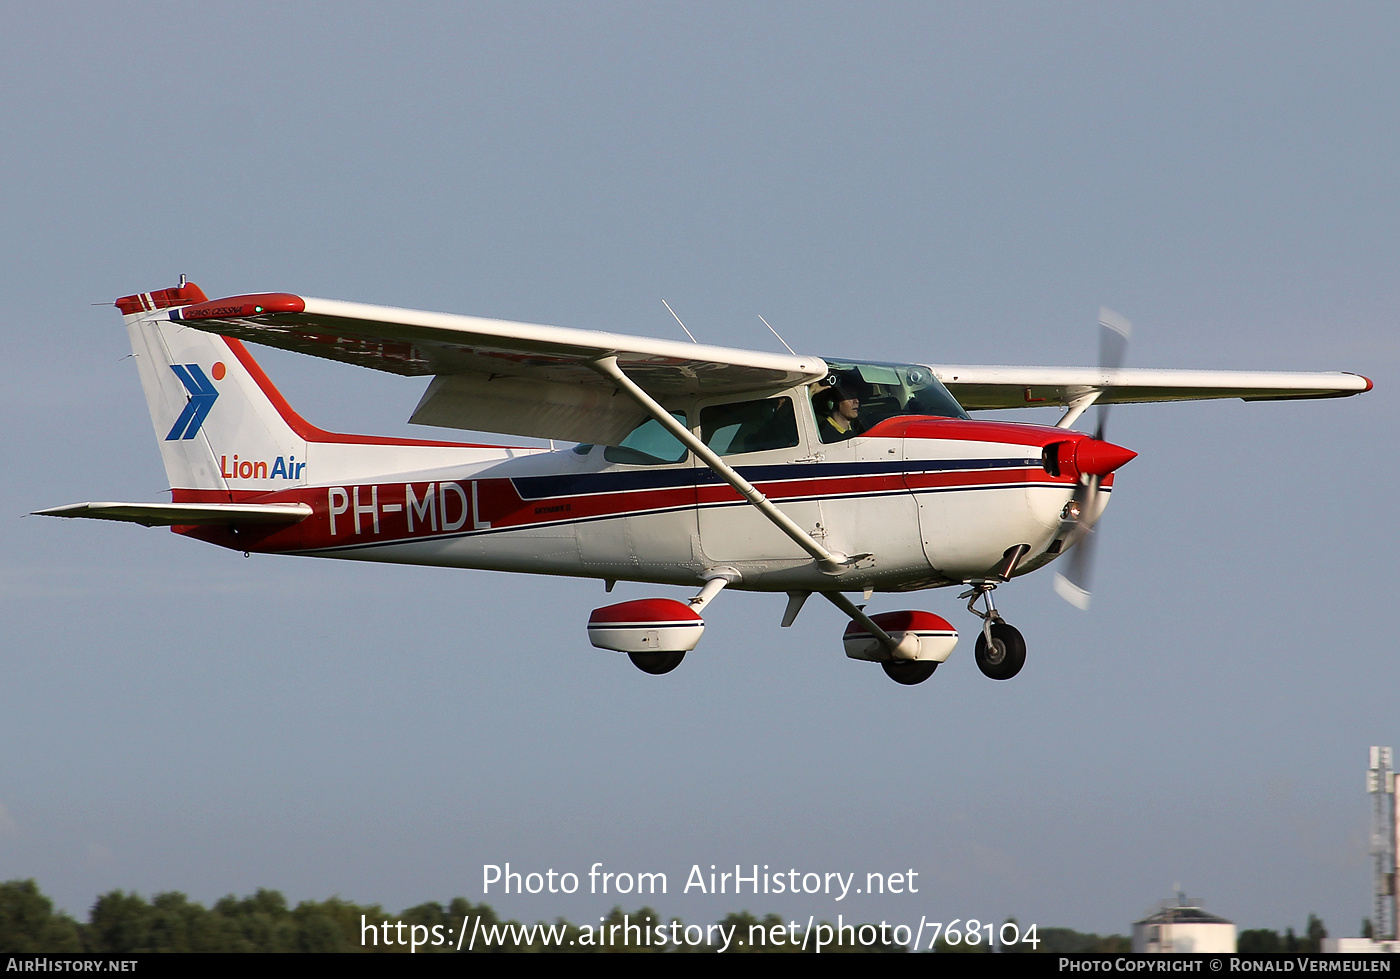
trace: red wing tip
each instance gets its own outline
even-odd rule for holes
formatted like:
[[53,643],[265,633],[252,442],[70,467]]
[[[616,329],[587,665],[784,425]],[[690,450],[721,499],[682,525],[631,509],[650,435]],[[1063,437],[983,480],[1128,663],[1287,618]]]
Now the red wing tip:
[[1366,383],[1366,386],[1361,394],[1372,390],[1374,386],[1374,382],[1368,377],[1364,375],[1356,375],[1363,379]]
[[181,286],[123,297],[116,300],[114,304],[124,315],[167,308],[208,302],[208,296],[194,283],[186,282]]
[[211,301],[197,285],[187,282],[181,286],[118,298],[114,304],[125,315],[177,307],[175,318],[186,320],[214,319],[251,316],[269,313],[299,313],[305,311],[305,302],[300,296],[282,293],[254,294],[230,297]]
[[278,293],[243,295],[202,302],[179,310],[179,318],[183,320],[219,319],[279,313],[300,313],[305,311],[305,301],[300,297],[292,294]]

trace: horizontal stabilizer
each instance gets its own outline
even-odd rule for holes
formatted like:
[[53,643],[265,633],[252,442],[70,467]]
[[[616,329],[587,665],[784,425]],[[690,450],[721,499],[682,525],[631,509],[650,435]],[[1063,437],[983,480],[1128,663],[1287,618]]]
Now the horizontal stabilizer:
[[312,514],[312,507],[302,503],[264,504],[230,504],[86,502],[36,511],[34,515],[89,518],[138,523],[147,526],[253,524],[289,524],[299,522]]

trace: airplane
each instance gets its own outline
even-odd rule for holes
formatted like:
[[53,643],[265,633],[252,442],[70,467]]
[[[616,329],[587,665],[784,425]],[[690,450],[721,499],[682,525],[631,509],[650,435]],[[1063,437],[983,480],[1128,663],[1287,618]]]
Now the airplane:
[[[833,603],[849,621],[842,638],[847,658],[877,663],[898,684],[921,684],[950,656],[959,636],[946,618],[922,609],[866,613],[872,595],[958,586],[979,626],[973,657],[984,676],[1006,681],[1023,669],[1027,643],[992,601],[996,587],[1066,557],[1055,588],[1075,605],[1087,606],[1093,531],[1113,490],[1115,472],[1137,454],[1103,439],[1107,405],[1206,399],[1280,400],[1345,397],[1371,390],[1373,382],[1357,374],[1126,369],[1121,366],[1131,323],[1102,309],[1098,368],[931,365],[770,353],[272,293],[212,299],[182,275],[178,286],[119,298],[171,489],[171,503],[86,502],[37,511],[41,515],[132,521],[239,551],[571,576],[679,586],[696,591],[690,599],[646,598],[597,608],[586,623],[592,646],[624,653],[646,674],[669,674],[702,639],[706,607],[726,588],[787,594],[781,626],[790,626],[813,593]],[[547,448],[335,434],[312,426],[293,410],[244,346],[245,341],[431,381],[409,419],[414,424],[550,439]],[[1053,426],[974,419],[968,411],[1058,405],[1065,411]],[[1069,428],[1094,404],[1100,421],[1093,435]]]

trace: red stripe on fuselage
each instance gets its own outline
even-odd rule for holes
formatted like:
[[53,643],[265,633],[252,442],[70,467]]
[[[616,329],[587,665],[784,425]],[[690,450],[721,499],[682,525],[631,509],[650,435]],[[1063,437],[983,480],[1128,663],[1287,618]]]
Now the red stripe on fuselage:
[[1073,485],[1072,481],[1050,476],[1043,469],[1020,468],[983,471],[961,472],[930,472],[910,473],[904,479],[911,490],[957,487],[977,487],[1011,483],[1022,484],[1029,482],[1051,485]]

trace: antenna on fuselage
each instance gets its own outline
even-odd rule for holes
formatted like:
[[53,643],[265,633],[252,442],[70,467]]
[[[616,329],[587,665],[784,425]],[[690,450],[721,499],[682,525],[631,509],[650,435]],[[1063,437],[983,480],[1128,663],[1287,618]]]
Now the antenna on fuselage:
[[680,319],[664,298],[661,300],[665,306],[693,343],[699,343]]
[[779,340],[791,355],[797,356],[795,352],[760,313],[759,318],[764,324]]

